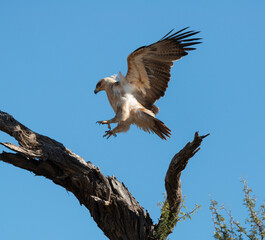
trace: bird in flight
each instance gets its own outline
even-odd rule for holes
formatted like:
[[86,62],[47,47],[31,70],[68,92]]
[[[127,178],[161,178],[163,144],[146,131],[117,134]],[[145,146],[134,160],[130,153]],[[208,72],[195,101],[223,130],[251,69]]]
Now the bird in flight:
[[[118,76],[114,76],[103,78],[98,82],[94,91],[95,94],[104,90],[106,93],[111,106],[116,114],[115,117],[109,120],[98,121],[99,124],[107,124],[109,130],[105,132],[104,137],[116,136],[117,133],[129,131],[130,125],[134,124],[144,131],[157,134],[160,138],[165,140],[171,135],[171,131],[163,122],[156,118],[159,108],[153,104],[161,97],[164,96],[170,80],[170,70],[173,65],[173,62],[178,60],[189,53],[188,51],[197,49],[191,46],[202,43],[198,41],[202,38],[189,38],[200,32],[192,31],[186,31],[187,27],[174,33],[172,30],[168,33],[159,41],[148,46],[144,46],[137,49],[127,57],[128,70],[125,77],[120,72]],[[117,126],[113,129],[110,128],[112,123],[117,123]]]

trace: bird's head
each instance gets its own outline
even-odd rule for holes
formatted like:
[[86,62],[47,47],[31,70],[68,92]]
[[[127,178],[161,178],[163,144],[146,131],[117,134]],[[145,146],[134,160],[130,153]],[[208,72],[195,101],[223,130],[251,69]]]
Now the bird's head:
[[104,90],[105,90],[106,83],[105,79],[101,79],[100,82],[99,80],[94,91],[95,95],[96,94],[101,91]]
[[107,77],[102,79],[97,83],[95,90],[94,91],[95,95],[96,94],[101,91],[103,90],[107,90],[106,89],[107,84],[111,83],[116,82],[114,79]]

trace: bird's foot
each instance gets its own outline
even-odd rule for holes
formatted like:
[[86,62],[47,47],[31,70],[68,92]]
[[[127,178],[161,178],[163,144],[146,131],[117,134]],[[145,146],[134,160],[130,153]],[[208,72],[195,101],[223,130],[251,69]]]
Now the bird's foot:
[[108,121],[104,120],[103,121],[99,121],[95,122],[101,125],[106,124],[108,125],[108,129],[111,129],[110,123]]
[[102,137],[107,137],[108,140],[109,138],[109,137],[113,135],[115,138],[117,136],[113,131],[109,130],[110,131],[105,131],[106,134]]

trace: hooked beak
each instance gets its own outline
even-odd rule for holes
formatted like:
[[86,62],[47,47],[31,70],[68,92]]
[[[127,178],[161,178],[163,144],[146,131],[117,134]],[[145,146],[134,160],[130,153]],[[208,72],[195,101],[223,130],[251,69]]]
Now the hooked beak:
[[94,93],[97,94],[98,92],[97,88],[96,90],[95,88]]

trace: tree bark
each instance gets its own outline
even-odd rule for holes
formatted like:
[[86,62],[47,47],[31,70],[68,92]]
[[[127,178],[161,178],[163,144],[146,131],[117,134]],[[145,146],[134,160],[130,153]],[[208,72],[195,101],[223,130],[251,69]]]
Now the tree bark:
[[[0,160],[18,167],[32,172],[37,175],[46,177],[74,194],[81,204],[85,205],[90,212],[93,218],[99,227],[110,240],[142,240],[161,239],[158,230],[165,220],[161,215],[159,222],[155,225],[146,210],[146,213],[129,191],[124,184],[119,182],[114,176],[110,177],[105,177],[91,162],[87,162],[81,157],[77,155],[60,143],[50,138],[34,132],[16,120],[7,113],[0,111],[0,130],[15,138],[18,142],[18,146],[10,143],[0,143],[0,144],[17,153],[12,153],[2,152],[0,155]],[[197,152],[202,141],[205,136],[201,136],[197,133],[195,133],[194,141],[190,142],[178,153],[173,158],[169,166],[165,179],[165,183],[167,194],[166,203],[168,201],[171,220],[165,234],[167,236],[172,232],[174,227],[177,222],[177,216],[180,210],[182,196],[180,178],[181,173],[185,168],[190,158]]]

